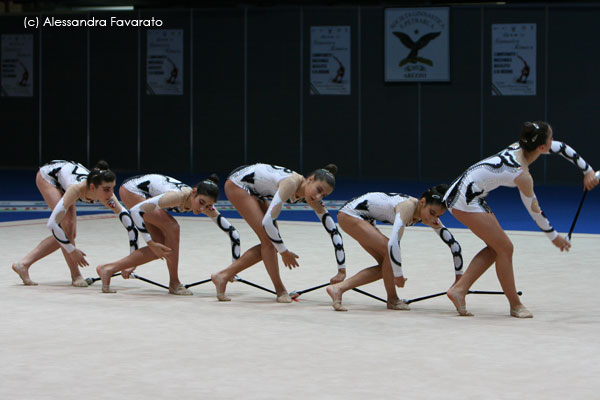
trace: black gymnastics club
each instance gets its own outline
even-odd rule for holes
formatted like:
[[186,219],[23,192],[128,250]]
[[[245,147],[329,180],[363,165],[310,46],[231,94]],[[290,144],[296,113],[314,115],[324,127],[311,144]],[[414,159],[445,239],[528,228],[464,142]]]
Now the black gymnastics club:
[[[100,277],[96,277],[94,278],[86,278],[85,280],[88,285],[91,285],[97,281],[101,280],[101,278]],[[110,277],[113,277],[121,275],[121,273],[119,272],[114,274]]]
[[234,278],[234,280],[248,285],[276,295],[278,294],[274,291],[269,289],[253,283],[248,281],[241,278],[236,275]]
[[138,279],[147,283],[169,290],[170,289],[166,286],[159,283],[155,282],[151,280],[140,276],[134,273],[132,273],[131,276],[132,276],[136,279]]
[[184,285],[185,288],[189,288],[195,286],[203,284],[211,281],[210,277],[209,279],[207,279],[193,283]]
[[289,294],[292,299],[294,300],[300,296],[301,295],[327,286],[331,284],[329,282],[324,284],[323,284],[307,289],[298,291],[294,291]]
[[573,231],[579,216],[581,210],[585,199],[588,192],[587,189],[584,189],[584,192],[579,204],[577,211],[567,236],[567,239],[570,243]]
[[[567,239],[570,243],[572,233],[576,224],[579,215],[586,196],[588,191],[587,189],[584,189],[584,193],[580,201],[580,203],[577,211],[572,224],[569,232],[567,236]],[[600,170],[595,173],[595,178],[600,180]]]
[[[168,290],[169,289],[168,287],[161,284],[140,276],[132,272],[131,276],[136,279],[164,288]],[[98,277],[96,278],[86,278],[85,281],[90,285],[99,280],[101,280],[102,279]],[[114,274],[110,277],[114,277],[122,274],[119,272]]]
[[[138,275],[132,272],[131,276],[136,279],[164,288],[168,290],[169,289],[168,287],[156,282]],[[96,278],[86,278],[85,281],[90,285],[99,280],[101,280],[102,279],[98,277]],[[114,274],[110,277],[114,277],[122,274],[119,272]]]

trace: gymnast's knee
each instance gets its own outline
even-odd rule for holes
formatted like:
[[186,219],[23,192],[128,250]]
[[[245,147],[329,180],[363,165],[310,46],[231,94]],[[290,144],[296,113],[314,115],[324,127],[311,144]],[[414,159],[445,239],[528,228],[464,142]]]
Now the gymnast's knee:
[[276,250],[273,244],[269,238],[265,239],[261,238],[261,252],[263,251],[276,252]]
[[514,252],[514,247],[512,242],[508,239],[504,241],[495,247],[493,250],[496,254],[496,256],[499,256],[512,257],[512,256]]

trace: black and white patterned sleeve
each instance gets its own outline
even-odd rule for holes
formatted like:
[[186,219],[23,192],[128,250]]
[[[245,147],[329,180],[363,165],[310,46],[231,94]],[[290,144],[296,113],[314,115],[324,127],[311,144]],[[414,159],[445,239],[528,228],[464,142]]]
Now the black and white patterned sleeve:
[[323,211],[320,212],[315,210],[315,212],[319,218],[323,225],[325,229],[329,234],[331,238],[335,253],[336,261],[338,266],[338,270],[346,268],[345,263],[345,254],[342,237],[336,224],[332,217],[323,205]]
[[213,210],[218,214],[215,216],[210,218],[223,232],[227,233],[230,239],[231,244],[232,258],[232,262],[240,258],[240,237],[239,233],[233,225],[215,209]]
[[556,154],[560,155],[575,165],[585,174],[588,172],[593,170],[591,166],[571,147],[567,144],[563,142],[557,141],[552,141],[550,152],[552,154]]
[[464,271],[463,270],[463,265],[462,250],[460,245],[458,241],[456,241],[451,232],[442,224],[440,228],[433,228],[442,240],[450,249],[452,254],[454,266],[455,274],[458,275],[462,275]]

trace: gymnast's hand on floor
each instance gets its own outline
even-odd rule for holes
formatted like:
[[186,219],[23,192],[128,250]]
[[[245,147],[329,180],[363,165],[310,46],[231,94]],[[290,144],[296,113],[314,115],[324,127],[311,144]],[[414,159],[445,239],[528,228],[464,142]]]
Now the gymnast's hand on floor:
[[284,251],[286,252],[281,253],[281,257],[284,264],[284,265],[290,269],[294,268],[299,266],[299,265],[296,259],[300,257],[299,256],[292,252],[288,250]]
[[149,241],[147,244],[153,252],[159,259],[163,259],[167,257],[171,253],[171,249],[163,244],[152,241]]

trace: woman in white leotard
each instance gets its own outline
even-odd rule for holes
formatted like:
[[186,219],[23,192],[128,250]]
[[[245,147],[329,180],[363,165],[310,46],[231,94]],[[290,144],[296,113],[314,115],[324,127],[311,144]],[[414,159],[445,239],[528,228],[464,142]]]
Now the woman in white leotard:
[[297,255],[286,248],[280,235],[275,221],[281,210],[284,202],[296,202],[305,201],[315,212],[331,237],[334,247],[338,269],[338,273],[331,279],[332,283],[342,281],[345,277],[345,259],[342,238],[333,219],[327,211],[321,200],[333,191],[335,184],[336,165],[331,164],[305,177],[284,167],[258,163],[253,165],[240,167],[232,172],[225,184],[225,191],[228,198],[240,214],[256,233],[261,243],[249,249],[235,262],[225,269],[210,276],[217,289],[217,298],[221,301],[231,300],[225,294],[226,285],[240,272],[262,260],[274,285],[278,302],[290,303],[291,299],[280,277],[277,256],[279,252],[285,265],[290,269],[298,266]]
[[89,286],[80,274],[79,267],[88,265],[83,252],[75,247],[76,229],[76,200],[89,203],[100,202],[117,214],[128,232],[130,243],[130,251],[134,251],[137,247],[137,231],[133,225],[129,213],[119,202],[114,194],[116,176],[109,168],[105,161],[100,161],[91,172],[81,164],[71,161],[55,160],[39,168],[36,178],[36,184],[49,208],[53,210],[47,225],[53,235],[46,238],[35,248],[19,261],[12,265],[13,270],[19,275],[25,285],[38,285],[29,278],[29,268],[35,262],[60,248],[70,269],[73,286],[84,287]]
[[[430,226],[451,249],[456,283],[462,274],[463,261],[460,246],[448,229],[444,226],[438,218],[447,210],[442,199],[448,185],[438,185],[427,190],[419,199],[404,194],[373,192],[365,194],[349,201],[338,211],[338,222],[341,228],[356,240],[377,261],[377,265],[364,269],[355,275],[342,282],[330,286],[326,289],[333,301],[333,308],[337,311],[348,311],[342,304],[342,294],[348,290],[382,279],[387,293],[387,309],[408,310],[408,305],[397,298],[396,286],[403,287],[405,283],[400,254],[400,243],[405,227],[411,226],[418,222]],[[375,227],[375,221],[393,224],[393,229],[389,239]]]
[[240,252],[240,238],[237,230],[213,207],[219,195],[218,176],[213,175],[199,183],[193,188],[172,177],[158,174],[148,174],[127,179],[121,186],[119,191],[122,201],[131,208],[132,217],[137,227],[148,246],[144,247],[124,258],[113,263],[98,266],[97,271],[102,280],[102,291],[106,293],[115,293],[110,287],[110,277],[121,270],[124,278],[128,278],[130,273],[138,266],[157,258],[166,259],[170,279],[168,293],[176,295],[190,295],[194,294],[179,281],[178,272],[180,229],[178,222],[166,210],[178,213],[192,212],[206,214],[222,230],[229,235],[232,246],[232,259],[238,259]]
[[584,185],[587,190],[591,190],[599,183],[591,166],[570,147],[564,143],[553,140],[553,131],[548,123],[541,121],[524,123],[519,143],[515,143],[502,151],[473,165],[453,182],[445,197],[449,209],[455,217],[486,243],[486,247],[474,257],[464,275],[447,293],[460,315],[467,316],[473,315],[466,310],[465,296],[472,284],[495,262],[498,279],[510,304],[510,315],[519,318],[530,318],[534,315],[522,304],[516,290],[512,263],[513,245],[484,200],[489,192],[500,186],[517,187],[524,205],[538,226],[561,251],[570,249],[570,243],[555,231],[540,208],[534,193],[533,179],[529,171],[529,166],[542,154],[559,154],[577,166],[584,174]]

